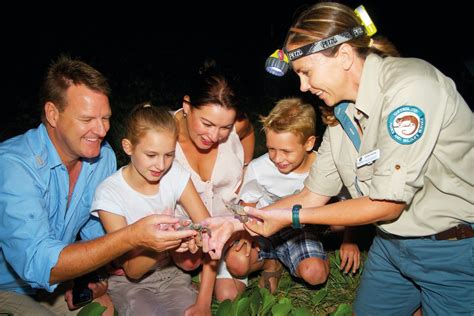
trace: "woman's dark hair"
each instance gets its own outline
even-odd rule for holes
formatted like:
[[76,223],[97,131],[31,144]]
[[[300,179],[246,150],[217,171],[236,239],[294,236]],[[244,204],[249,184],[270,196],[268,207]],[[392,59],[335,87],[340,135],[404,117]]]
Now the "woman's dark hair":
[[228,109],[234,109],[237,113],[237,119],[243,114],[239,111],[240,101],[236,93],[236,89],[237,81],[235,77],[231,76],[226,76],[221,69],[218,68],[215,61],[211,59],[207,59],[202,65],[197,73],[190,82],[187,92],[190,105],[195,108],[199,108],[202,106],[212,104],[221,106]]

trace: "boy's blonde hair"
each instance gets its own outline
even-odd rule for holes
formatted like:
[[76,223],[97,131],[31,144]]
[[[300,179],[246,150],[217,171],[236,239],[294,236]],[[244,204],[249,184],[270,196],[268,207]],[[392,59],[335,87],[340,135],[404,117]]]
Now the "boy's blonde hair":
[[290,132],[300,137],[302,144],[304,144],[310,136],[315,136],[316,120],[316,116],[315,111],[312,105],[303,102],[301,98],[292,97],[283,99],[277,102],[275,106],[266,117],[260,116],[260,122],[262,123],[264,132],[269,129],[277,133]]

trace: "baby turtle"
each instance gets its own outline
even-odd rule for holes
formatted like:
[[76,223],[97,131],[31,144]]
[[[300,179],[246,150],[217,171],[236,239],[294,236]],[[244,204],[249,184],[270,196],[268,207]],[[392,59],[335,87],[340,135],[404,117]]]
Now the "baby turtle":
[[211,231],[208,227],[198,223],[191,223],[187,225],[180,226],[177,230],[195,230],[199,232],[200,234],[205,233],[206,233],[210,236],[211,235]]
[[177,230],[194,230],[198,232],[197,239],[196,237],[196,242],[197,246],[202,247],[202,235],[203,233],[207,233],[210,238],[211,236],[211,232],[210,228],[204,225],[197,223],[189,223],[189,224],[178,227]]
[[248,221],[248,214],[245,212],[244,207],[243,205],[237,204],[226,204],[226,207],[230,210],[231,210],[235,217],[235,218],[239,219],[240,222],[245,223]]

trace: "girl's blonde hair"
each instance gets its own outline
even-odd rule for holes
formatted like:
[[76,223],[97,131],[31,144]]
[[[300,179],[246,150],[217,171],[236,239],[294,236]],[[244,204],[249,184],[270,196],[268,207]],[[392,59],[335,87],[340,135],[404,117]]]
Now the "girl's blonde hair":
[[145,134],[147,131],[151,130],[159,132],[170,132],[177,141],[178,129],[175,119],[168,109],[164,107],[156,107],[147,102],[146,103],[142,103],[134,107],[127,119],[125,125],[125,138],[129,140],[132,145],[136,145]]

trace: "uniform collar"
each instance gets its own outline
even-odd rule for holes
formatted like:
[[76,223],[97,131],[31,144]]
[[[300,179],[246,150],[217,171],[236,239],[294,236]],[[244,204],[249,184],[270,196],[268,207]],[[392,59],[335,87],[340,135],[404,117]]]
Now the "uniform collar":
[[[380,71],[383,63],[383,58],[375,54],[369,54],[364,63],[360,84],[356,101],[355,108],[364,114],[369,118],[372,109],[376,104],[375,100],[380,93],[381,89],[379,82]],[[355,115],[358,119],[362,118],[362,114],[360,112],[358,115],[356,110]]]

